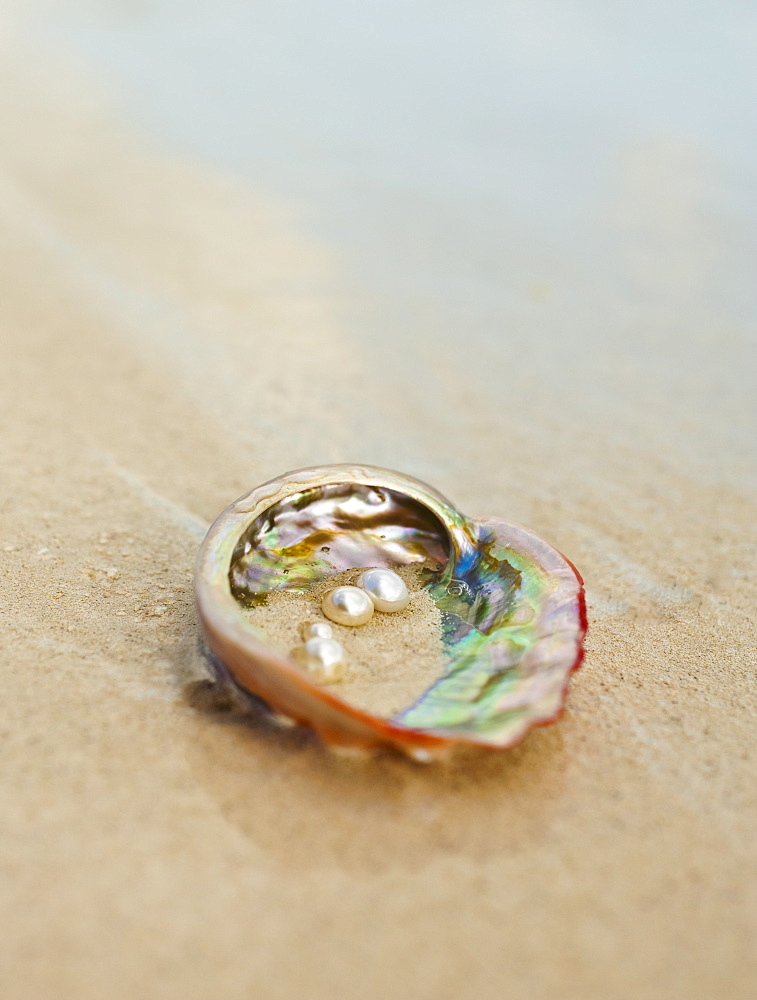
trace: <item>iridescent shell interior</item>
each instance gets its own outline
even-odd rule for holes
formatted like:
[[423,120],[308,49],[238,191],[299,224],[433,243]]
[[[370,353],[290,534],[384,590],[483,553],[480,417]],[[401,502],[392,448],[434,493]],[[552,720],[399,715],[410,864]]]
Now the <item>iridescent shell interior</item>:
[[253,603],[275,589],[303,589],[315,582],[350,568],[363,567],[389,567],[431,560],[445,567],[449,562],[450,538],[439,519],[420,503],[393,490],[350,483],[332,483],[305,490],[277,503],[254,520],[241,538],[232,557],[229,573],[233,593],[242,603]]
[[[582,585],[574,568],[557,551],[525,528],[497,520],[470,520],[424,483],[382,469],[333,467],[290,474],[240,500],[212,528],[198,562],[198,605],[209,645],[241,686],[263,696],[335,742],[372,742],[351,737],[345,719],[349,715],[351,728],[373,728],[377,744],[412,742],[411,736],[441,742],[467,742],[502,747],[516,743],[531,726],[553,720],[562,708],[569,675],[580,663],[585,623]],[[441,614],[445,664],[440,676],[419,699],[389,721],[354,712],[331,691],[307,700],[308,681],[299,681],[298,699],[279,689],[293,680],[285,667],[264,661],[259,635],[250,637],[252,655],[240,651],[247,641],[244,622],[234,621],[234,649],[219,632],[229,632],[233,609],[253,605],[275,589],[305,590],[313,583],[353,567],[412,565],[425,565],[425,586]],[[213,600],[224,605],[223,616],[210,609]]]

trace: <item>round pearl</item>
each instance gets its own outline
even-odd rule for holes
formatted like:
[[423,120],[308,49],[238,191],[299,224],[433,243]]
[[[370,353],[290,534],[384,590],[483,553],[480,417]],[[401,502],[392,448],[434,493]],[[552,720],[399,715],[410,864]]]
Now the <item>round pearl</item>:
[[333,638],[333,628],[326,622],[305,622],[301,627],[301,634],[303,639],[307,641],[308,639],[316,637],[320,638],[329,639]]
[[380,568],[372,568],[363,573],[358,580],[358,586],[367,592],[377,610],[390,613],[405,610],[410,600],[410,596],[405,583],[399,575],[390,569]]
[[293,655],[297,662],[309,672],[317,682],[326,684],[335,682],[341,679],[345,671],[345,663],[344,652],[340,644],[332,638],[314,636],[306,641],[303,646],[299,647],[294,651]]
[[326,617],[338,624],[349,626],[357,626],[362,625],[369,621],[374,611],[374,605],[372,600],[365,590],[352,586],[341,586],[325,595],[322,604],[322,610]]

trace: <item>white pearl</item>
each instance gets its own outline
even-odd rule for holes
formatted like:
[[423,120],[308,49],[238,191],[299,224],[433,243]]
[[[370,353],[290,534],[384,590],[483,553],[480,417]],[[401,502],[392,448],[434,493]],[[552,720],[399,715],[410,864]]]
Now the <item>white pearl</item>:
[[390,613],[405,610],[410,600],[410,596],[405,583],[399,575],[390,569],[380,568],[372,568],[363,573],[358,580],[358,586],[367,592],[377,610]]
[[333,628],[326,622],[305,622],[301,627],[301,634],[303,639],[307,640],[315,637],[329,639],[333,638]]
[[357,626],[362,625],[369,621],[374,611],[374,605],[372,600],[365,590],[352,586],[341,586],[325,595],[322,604],[322,611],[330,620],[342,625],[351,626]]
[[297,662],[307,670],[317,682],[327,684],[340,680],[345,671],[345,661],[343,647],[335,639],[315,636],[306,641],[304,645],[294,650],[293,655]]

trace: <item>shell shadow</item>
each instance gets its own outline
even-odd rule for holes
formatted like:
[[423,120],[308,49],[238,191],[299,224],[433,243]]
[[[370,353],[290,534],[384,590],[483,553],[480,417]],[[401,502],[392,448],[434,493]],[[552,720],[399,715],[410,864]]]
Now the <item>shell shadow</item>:
[[564,794],[567,757],[564,743],[566,724],[533,731],[523,743],[509,751],[467,750],[445,762],[420,766],[388,751],[374,756],[341,756],[322,746],[307,729],[280,725],[262,702],[246,702],[243,711],[229,689],[213,680],[186,685],[186,694],[198,720],[186,756],[196,778],[227,821],[269,857],[290,870],[339,867],[358,872],[419,869],[440,855],[453,854],[479,859],[505,852],[512,856],[549,834],[551,819]]

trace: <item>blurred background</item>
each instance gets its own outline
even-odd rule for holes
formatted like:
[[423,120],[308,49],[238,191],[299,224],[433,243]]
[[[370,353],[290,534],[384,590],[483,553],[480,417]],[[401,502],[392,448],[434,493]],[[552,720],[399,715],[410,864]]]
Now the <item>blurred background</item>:
[[[757,8],[741,0],[601,3],[584,0],[361,1],[5,0],[0,18],[0,336],[2,551],[9,778],[5,793],[5,999],[102,996],[155,998],[377,996],[574,1000],[745,1000],[754,996],[754,793],[754,560],[757,139]],[[588,657],[561,727],[533,735],[516,754],[429,777],[387,760],[346,772],[309,743],[204,717],[187,705],[186,685],[203,675],[190,597],[193,556],[207,524],[240,493],[290,468],[338,460],[379,463],[428,480],[472,515],[496,514],[526,523],[565,551],[587,578],[590,620]]]
[[[548,462],[557,483],[583,453],[585,429],[592,428],[591,451],[642,444],[701,465],[736,460],[753,438],[746,419],[751,399],[746,332],[754,318],[755,14],[749,3],[602,4],[576,3],[250,3],[187,4],[167,1],[28,3],[3,18],[17,78],[5,81],[5,95],[35,101],[15,124],[45,146],[45,165],[28,165],[26,196],[43,171],[48,202],[38,203],[64,249],[112,303],[132,344],[191,386],[244,447],[265,430],[279,439],[271,470],[348,453],[428,473],[483,471],[494,447],[520,450],[539,467]],[[136,175],[119,143],[181,172],[189,191],[160,193],[147,165]],[[168,298],[202,299],[202,321]],[[28,144],[7,125],[6,144]],[[331,424],[339,414],[344,438],[335,441]],[[169,309],[172,334],[154,316]],[[212,258],[213,274],[198,260]]]

